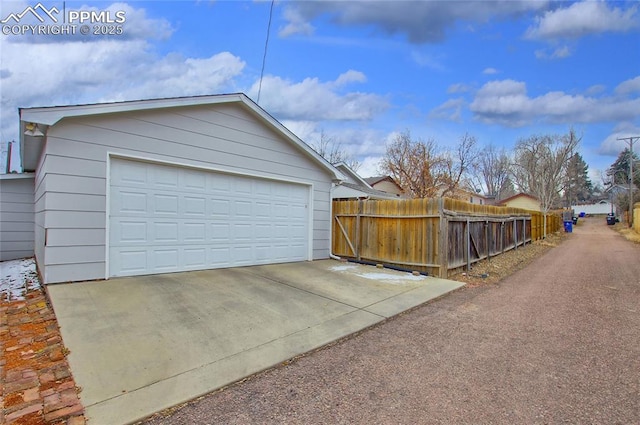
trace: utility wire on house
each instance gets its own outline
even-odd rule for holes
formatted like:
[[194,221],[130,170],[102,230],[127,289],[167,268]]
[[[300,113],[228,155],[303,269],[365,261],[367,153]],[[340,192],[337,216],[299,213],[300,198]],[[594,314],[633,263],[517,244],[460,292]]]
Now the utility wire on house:
[[259,88],[257,98],[257,102],[259,105],[260,99],[261,91],[264,72],[265,66],[268,47],[272,18],[274,3],[275,0],[272,0],[270,6],[270,10],[266,38],[263,57],[260,77],[259,84]]

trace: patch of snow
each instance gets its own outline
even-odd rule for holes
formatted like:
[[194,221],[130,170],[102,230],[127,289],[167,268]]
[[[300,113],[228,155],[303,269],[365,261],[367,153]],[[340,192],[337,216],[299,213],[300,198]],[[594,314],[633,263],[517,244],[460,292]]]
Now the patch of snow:
[[427,278],[426,276],[422,275],[416,276],[412,274],[406,273],[398,272],[393,274],[385,273],[356,273],[356,275],[367,279],[376,280],[399,281],[421,281]]
[[332,271],[346,271],[353,270],[358,268],[358,266],[354,264],[346,264],[344,265],[334,266],[329,269]]
[[8,302],[11,301],[24,300],[27,292],[31,290],[40,288],[40,282],[36,270],[36,266],[34,258],[20,259],[0,262],[0,300]]

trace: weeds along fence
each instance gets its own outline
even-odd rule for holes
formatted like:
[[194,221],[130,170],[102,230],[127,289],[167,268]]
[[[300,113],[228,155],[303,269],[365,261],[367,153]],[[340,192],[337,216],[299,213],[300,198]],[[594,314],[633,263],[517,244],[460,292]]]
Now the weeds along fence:
[[[446,198],[389,200],[347,200],[333,201],[332,251],[335,255],[359,261],[367,261],[403,267],[445,278],[452,270],[464,267],[468,269],[475,262],[496,256],[543,237],[544,218],[541,213],[517,208],[478,205]],[[547,214],[547,233],[552,233],[562,228],[563,224],[560,214]]]

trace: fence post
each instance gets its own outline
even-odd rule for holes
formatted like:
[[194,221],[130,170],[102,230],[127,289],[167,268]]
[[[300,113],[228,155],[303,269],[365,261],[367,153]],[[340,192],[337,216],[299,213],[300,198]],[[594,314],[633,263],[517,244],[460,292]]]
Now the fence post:
[[470,221],[467,217],[465,229],[466,234],[465,243],[465,247],[467,263],[467,272],[470,272],[471,267],[470,266],[471,263],[470,258],[471,245],[470,240]]
[[513,226],[514,244],[514,250],[517,250],[518,245],[517,238],[517,220],[515,217],[513,220]]
[[440,223],[439,224],[439,229],[440,233],[439,238],[439,259],[440,267],[439,278],[448,278],[448,221],[445,216],[444,211],[444,199],[439,197],[438,204],[438,211]]
[[358,208],[356,218],[356,226],[355,249],[355,255],[358,261],[362,260],[361,259],[360,250],[361,242],[361,215],[363,211],[363,200],[359,198],[358,203]]
[[487,262],[490,258],[490,248],[491,244],[490,237],[491,233],[490,231],[489,220],[485,221],[485,234],[486,246]]

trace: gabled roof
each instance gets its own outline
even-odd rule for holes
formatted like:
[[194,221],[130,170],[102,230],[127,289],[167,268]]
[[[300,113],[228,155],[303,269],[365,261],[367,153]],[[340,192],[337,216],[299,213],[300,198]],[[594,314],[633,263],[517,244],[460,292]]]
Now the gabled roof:
[[19,108],[20,122],[20,137],[21,145],[24,146],[24,140],[35,142],[43,138],[25,134],[28,125],[37,124],[40,131],[46,132],[47,128],[65,118],[158,109],[229,103],[237,103],[252,111],[257,118],[280,133],[294,145],[331,174],[334,180],[343,180],[344,176],[337,169],[278,121],[243,93],[165,98],[92,104],[43,107]]
[[339,162],[341,163],[334,164],[336,168],[345,175],[347,181],[352,180],[351,182],[368,188],[373,189],[366,180],[361,177],[352,169],[344,162]]
[[522,192],[519,193],[514,195],[510,197],[500,200],[500,204],[504,204],[510,201],[520,197],[526,197],[531,199],[537,202],[540,202],[539,199],[531,195]]
[[378,190],[372,187],[361,177],[356,172],[343,162],[336,164],[336,166],[347,178],[332,189],[332,198],[336,199],[343,198],[361,198],[384,199],[398,199],[398,196],[394,194]]
[[400,196],[390,193],[374,189],[367,186],[346,182],[341,182],[332,189],[332,199],[362,199],[362,198],[383,200],[400,199]]
[[397,185],[397,184],[393,178],[389,176],[376,176],[374,177],[370,177],[363,179],[370,185],[374,185],[382,181],[389,181]]

